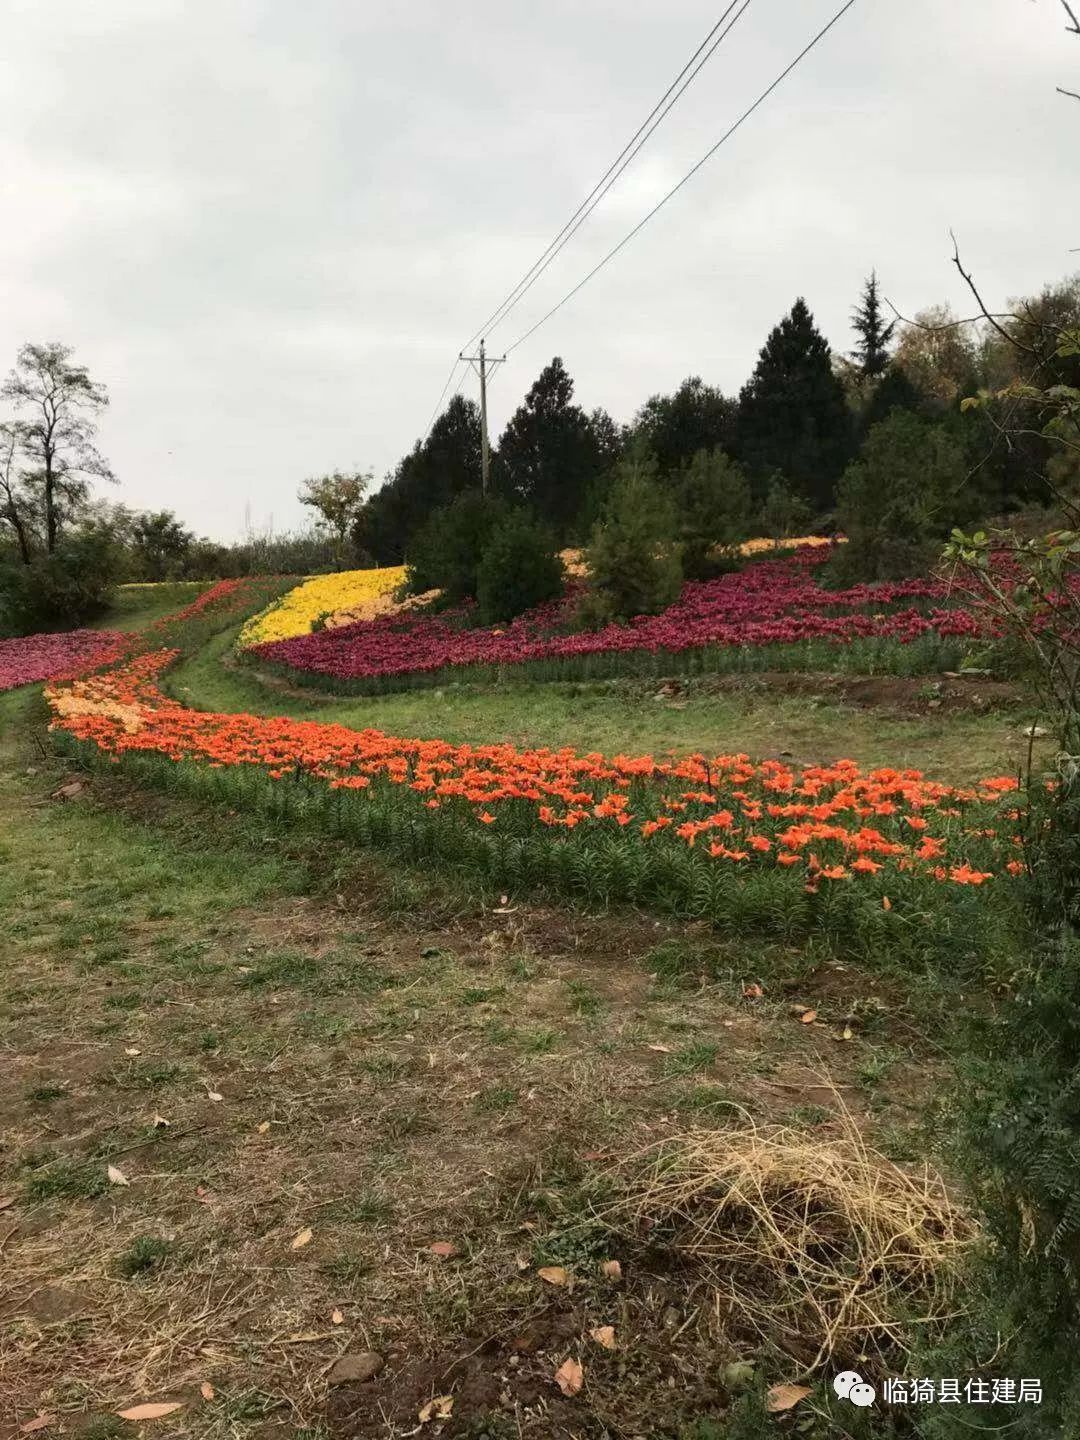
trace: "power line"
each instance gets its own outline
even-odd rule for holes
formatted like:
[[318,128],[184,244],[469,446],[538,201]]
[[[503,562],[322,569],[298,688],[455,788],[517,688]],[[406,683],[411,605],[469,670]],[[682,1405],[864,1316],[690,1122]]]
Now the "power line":
[[[432,413],[424,433],[424,442],[428,438],[445,396],[449,389],[461,360],[460,356],[454,361]],[[455,395],[459,392],[464,379],[464,372]]]
[[[587,219],[680,99],[750,5],[751,0],[732,0],[642,124],[563,227],[518,283],[467,343],[466,348],[501,324]],[[738,4],[738,12],[722,32],[717,34]]]
[[841,7],[794,59],[712,147],[612,250],[608,252],[589,273],[554,306],[506,349],[507,356],[533,334],[565,305],[638,234],[653,217],[657,214],[736,132],[820,42],[857,1],[847,0]]

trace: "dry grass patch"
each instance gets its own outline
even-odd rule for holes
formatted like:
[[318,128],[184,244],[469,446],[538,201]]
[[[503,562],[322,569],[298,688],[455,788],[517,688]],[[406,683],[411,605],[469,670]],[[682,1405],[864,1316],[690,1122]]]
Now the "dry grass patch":
[[826,1364],[884,1362],[906,1348],[914,1329],[938,1325],[956,1312],[955,1284],[962,1259],[976,1236],[971,1220],[951,1199],[942,1179],[926,1165],[917,1171],[896,1165],[868,1144],[849,1111],[842,1107],[831,1135],[756,1123],[745,1111],[733,1129],[694,1131],[666,1138],[621,1164],[616,1175],[625,1192],[607,1217],[629,1223],[633,1233],[659,1242],[678,1261],[695,1269],[712,1293],[715,1311],[735,1327],[786,1349],[808,1375]]

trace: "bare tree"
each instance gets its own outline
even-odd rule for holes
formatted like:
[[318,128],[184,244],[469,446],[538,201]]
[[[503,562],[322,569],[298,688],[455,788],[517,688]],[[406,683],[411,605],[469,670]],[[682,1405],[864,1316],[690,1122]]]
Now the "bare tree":
[[[27,541],[31,529],[24,507],[40,505],[42,534],[47,553],[54,552],[63,521],[86,501],[91,478],[110,480],[116,478],[96,448],[97,418],[109,402],[104,386],[91,380],[85,367],[71,363],[72,349],[55,342],[43,345],[24,344],[0,395],[14,404],[17,415],[4,426],[14,442],[8,462],[4,514],[19,534],[19,528],[6,512],[21,513],[22,541]],[[16,453],[25,462],[16,486],[11,475]]]

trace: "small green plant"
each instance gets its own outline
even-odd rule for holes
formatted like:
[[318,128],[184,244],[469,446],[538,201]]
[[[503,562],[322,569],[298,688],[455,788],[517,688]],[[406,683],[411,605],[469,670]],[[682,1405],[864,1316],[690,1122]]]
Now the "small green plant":
[[159,1270],[173,1253],[173,1244],[162,1238],[149,1235],[137,1236],[127,1251],[122,1254],[117,1263],[117,1270],[123,1276],[130,1279],[150,1272]]
[[719,1051],[719,1046],[711,1042],[698,1041],[691,1044],[665,1058],[664,1069],[665,1074],[675,1077],[693,1074],[708,1069],[714,1062]]
[[478,1111],[487,1112],[503,1113],[513,1108],[518,1103],[518,1090],[508,1087],[492,1086],[482,1089],[478,1094],[474,1103]]
[[32,1104],[48,1104],[55,1100],[65,1098],[68,1093],[65,1087],[46,1084],[29,1089],[26,1093],[26,1100]]
[[392,1218],[393,1209],[389,1202],[371,1191],[340,1200],[333,1206],[333,1218],[345,1223],[370,1225],[386,1223]]
[[32,1201],[43,1201],[53,1199],[90,1199],[98,1197],[107,1191],[109,1186],[105,1165],[94,1165],[67,1160],[58,1160],[35,1173],[26,1184],[27,1198]]

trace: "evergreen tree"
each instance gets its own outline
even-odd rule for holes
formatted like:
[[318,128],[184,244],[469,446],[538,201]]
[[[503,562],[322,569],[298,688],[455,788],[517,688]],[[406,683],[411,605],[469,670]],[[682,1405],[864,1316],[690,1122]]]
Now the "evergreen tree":
[[607,416],[595,421],[573,402],[573,382],[559,357],[555,357],[534,382],[525,400],[510,419],[500,439],[494,465],[495,487],[512,502],[526,505],[562,542],[571,536],[586,493],[597,475],[612,464],[615,429]]
[[889,364],[875,387],[867,405],[860,418],[863,432],[867,432],[897,409],[923,415],[926,409],[926,399],[909,377],[906,371],[897,365]]
[[737,405],[717,388],[708,385],[697,375],[685,379],[672,395],[653,395],[639,411],[633,423],[633,432],[655,456],[662,479],[672,477],[701,450],[730,449],[734,436]]
[[895,319],[887,324],[883,320],[876,276],[876,272],[872,271],[864,286],[860,302],[852,314],[852,325],[859,338],[850,357],[859,365],[864,378],[873,379],[883,374],[889,363],[889,346],[896,328]]
[[869,431],[860,456],[847,469],[839,487],[837,520],[848,541],[837,553],[833,573],[845,582],[904,578],[926,572],[953,525],[966,519],[963,484],[966,468],[963,448],[944,426],[930,424],[907,412],[896,411]]
[[828,510],[834,502],[835,485],[850,456],[852,427],[842,385],[833,372],[828,344],[815,325],[804,300],[800,296],[791,311],[770,334],[760,354],[753,375],[740,394],[738,422],[738,456],[757,481],[759,493],[774,470],[780,470],[796,490],[818,510]]
[[354,544],[370,553],[380,565],[401,564],[413,538],[434,510],[443,508],[464,491],[481,488],[480,418],[476,403],[457,395],[434,423],[427,438],[402,459],[380,489],[364,505],[353,531]]
[[581,607],[580,620],[589,629],[614,620],[625,620],[641,614],[658,613],[676,600],[682,585],[680,550],[674,539],[676,521],[674,505],[669,492],[658,484],[656,460],[640,443],[632,447],[619,463],[603,515],[594,529],[586,555],[590,587]]
[[677,514],[676,536],[681,545],[684,572],[690,579],[708,578],[750,534],[752,507],[749,484],[742,468],[717,447],[712,450],[699,450],[684,468],[675,487]]

